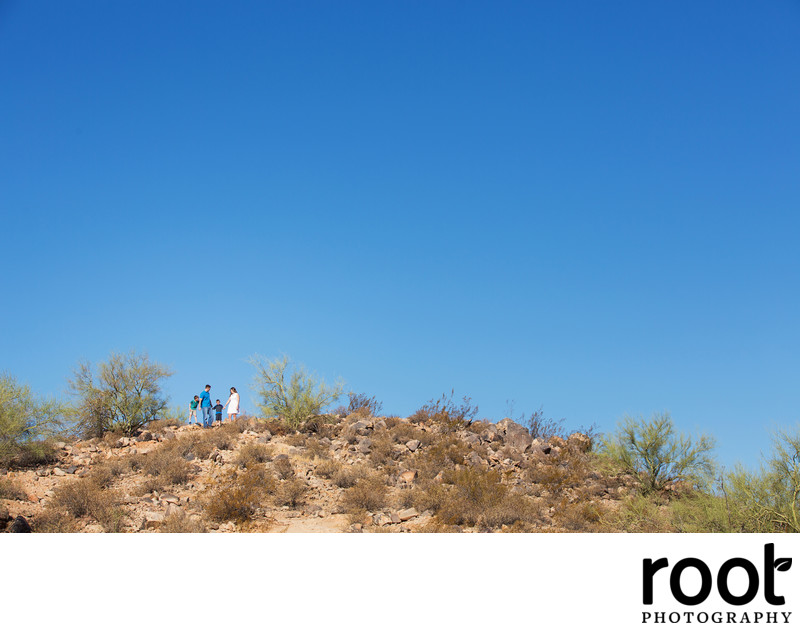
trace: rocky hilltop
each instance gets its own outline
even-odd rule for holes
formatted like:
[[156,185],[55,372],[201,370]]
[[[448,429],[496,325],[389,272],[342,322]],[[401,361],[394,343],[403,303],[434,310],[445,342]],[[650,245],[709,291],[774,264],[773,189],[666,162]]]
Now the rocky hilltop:
[[109,434],[100,439],[57,443],[57,456],[51,464],[29,469],[0,470],[0,531],[77,532],[583,532],[609,529],[606,519],[633,490],[633,479],[609,468],[592,451],[591,437],[581,433],[541,438],[511,420],[451,424],[416,418],[378,417],[357,413],[339,417],[323,417],[305,424],[301,431],[290,431],[275,419],[246,418],[208,429],[159,420],[134,437]]

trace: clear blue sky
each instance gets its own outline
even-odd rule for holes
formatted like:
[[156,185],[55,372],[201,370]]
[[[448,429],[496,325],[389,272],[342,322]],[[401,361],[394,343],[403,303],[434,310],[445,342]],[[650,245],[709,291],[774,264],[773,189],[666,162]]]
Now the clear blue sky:
[[773,424],[795,427],[800,419],[800,298],[800,1],[328,2],[0,2],[0,211],[3,229],[0,367],[44,394],[62,394],[78,360],[102,361],[112,350],[141,350],[177,371],[166,386],[174,404],[183,404],[208,381],[216,398],[236,384],[247,410],[254,410],[247,356],[288,354],[330,380],[341,375],[351,389],[382,399],[385,413],[408,414],[446,390],[471,396],[483,416],[500,419],[513,399],[515,415],[540,407],[574,427],[596,423],[607,432],[625,415],[669,410],[681,429],[714,433],[722,462],[755,465]]

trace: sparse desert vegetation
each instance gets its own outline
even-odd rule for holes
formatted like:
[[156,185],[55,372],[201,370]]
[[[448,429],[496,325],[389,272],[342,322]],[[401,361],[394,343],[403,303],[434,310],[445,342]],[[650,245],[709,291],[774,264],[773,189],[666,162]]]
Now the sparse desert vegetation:
[[[110,417],[94,404],[108,399],[91,391],[79,409],[78,433],[63,433],[63,418],[71,413],[61,403],[40,400],[6,375],[0,384],[7,406],[0,406],[0,531],[16,516],[28,520],[34,532],[209,532],[289,530],[374,532],[795,532],[799,531],[800,437],[785,431],[776,433],[773,452],[758,473],[739,469],[724,475],[714,469],[712,437],[682,435],[667,414],[625,419],[613,434],[599,436],[593,431],[566,431],[564,421],[545,417],[541,409],[529,416],[492,422],[479,417],[469,398],[449,394],[428,402],[408,418],[380,416],[381,402],[365,394],[349,393],[349,404],[327,414],[323,409],[339,394],[300,371],[290,372],[288,360],[260,365],[266,408],[279,414],[264,418],[244,417],[208,430],[154,417],[164,402],[156,396],[165,368],[150,364],[145,355],[114,356],[99,374],[137,369],[152,378],[150,411]],[[82,385],[97,384],[89,368],[80,371]],[[23,407],[33,419],[26,425]]]

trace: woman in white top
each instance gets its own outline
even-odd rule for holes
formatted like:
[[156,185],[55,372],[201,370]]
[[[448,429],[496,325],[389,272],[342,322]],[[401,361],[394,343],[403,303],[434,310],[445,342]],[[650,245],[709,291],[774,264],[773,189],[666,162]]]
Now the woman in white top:
[[227,413],[228,421],[235,420],[236,416],[239,412],[239,395],[235,387],[231,387],[230,390],[231,394],[225,404],[227,407]]

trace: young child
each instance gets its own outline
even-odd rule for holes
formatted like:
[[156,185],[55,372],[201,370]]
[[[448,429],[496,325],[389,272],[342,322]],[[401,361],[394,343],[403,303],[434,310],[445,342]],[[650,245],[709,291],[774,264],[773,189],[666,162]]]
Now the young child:
[[222,425],[222,411],[224,407],[221,403],[219,399],[216,399],[216,405],[212,407],[215,411],[215,420],[218,421],[219,425]]
[[197,416],[197,409],[200,401],[199,396],[195,395],[193,399],[190,403],[190,414],[186,424],[192,425],[192,419],[194,419],[194,423],[198,425]]

